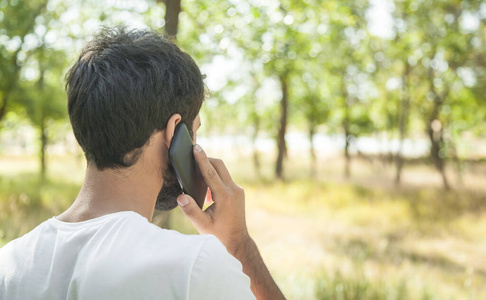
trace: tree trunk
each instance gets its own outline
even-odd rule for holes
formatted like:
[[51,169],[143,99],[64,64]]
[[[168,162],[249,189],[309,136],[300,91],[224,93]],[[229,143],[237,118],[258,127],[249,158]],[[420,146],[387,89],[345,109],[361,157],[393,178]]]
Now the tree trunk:
[[410,65],[406,59],[404,72],[402,78],[402,85],[403,83],[402,91],[402,95],[400,103],[399,122],[398,121],[399,131],[399,147],[396,158],[396,171],[395,184],[400,186],[401,178],[401,174],[403,166],[404,161],[403,156],[403,146],[404,142],[407,132],[409,112],[410,103],[408,85],[408,78],[410,71]]
[[257,146],[257,140],[260,129],[260,116],[257,109],[257,98],[255,95],[256,90],[258,89],[259,83],[256,75],[252,72],[253,80],[253,91],[250,97],[251,113],[251,117],[253,125],[252,141],[253,149],[253,155],[252,155],[255,174],[257,178],[261,178],[261,166],[259,154]]
[[310,156],[310,176],[313,180],[317,178],[317,158],[315,150],[314,143],[313,143],[316,130],[316,127],[315,122],[311,117],[309,121],[309,128]]
[[[443,142],[443,133],[442,128],[438,129],[437,128],[441,124],[437,117],[433,118],[434,112],[429,120],[427,132],[431,143],[431,157],[436,168],[439,172],[442,178],[443,184],[445,189],[449,191],[450,187],[445,172],[445,163],[443,159],[440,155],[441,146]],[[438,107],[441,105],[434,101],[434,107],[433,111],[438,111]]]
[[351,158],[349,150],[350,146],[350,139],[351,135],[350,134],[349,128],[348,109],[349,111],[348,105],[345,105],[345,119],[343,123],[343,125],[345,133],[345,147],[344,151],[345,157],[345,177],[348,178],[351,176]]
[[[0,121],[5,117],[8,100],[11,92],[12,92],[16,82],[18,78],[19,72],[16,70],[13,76],[11,76],[9,81],[8,81],[6,89],[3,92],[2,98],[2,102],[0,106]],[[20,66],[16,65],[16,69],[21,70],[20,69]]]
[[428,122],[427,127],[427,131],[431,144],[431,157],[436,168],[439,172],[442,178],[443,184],[445,189],[449,191],[450,187],[445,171],[445,162],[440,153],[443,143],[443,126],[439,119],[439,112],[442,105],[446,96],[447,96],[447,91],[443,96],[439,96],[437,92],[433,83],[434,76],[434,72],[433,68],[429,68],[430,90],[433,96],[433,105],[431,113]]
[[[437,122],[441,122],[436,118],[434,119],[430,118],[428,126],[428,135],[431,142],[431,157],[435,166],[441,175],[444,187],[448,191],[450,188],[445,171],[445,163],[443,159],[440,155],[440,151],[443,140],[443,134],[442,129],[438,130],[433,127],[437,127]],[[438,103],[434,102],[434,107],[438,107]]]
[[343,125],[345,140],[345,146],[344,150],[345,160],[345,177],[348,178],[351,176],[351,158],[349,150],[350,146],[350,139],[351,137],[350,128],[349,109],[348,96],[345,84],[343,80],[342,84],[342,88],[341,86],[343,101],[343,106],[344,112]]
[[165,31],[167,36],[171,39],[176,40],[176,38],[178,31],[178,22],[179,22],[178,18],[181,11],[181,0],[165,0],[166,9],[165,18]]
[[258,149],[256,145],[256,143],[259,131],[260,124],[260,120],[258,116],[257,114],[256,116],[256,111],[254,111],[253,114],[253,118],[254,130],[252,135],[253,153],[253,163],[256,176],[259,177],[261,176],[261,166]]
[[258,150],[256,146],[255,140],[254,138],[253,145],[254,149],[253,150],[253,154],[252,156],[254,169],[256,177],[259,178],[261,177],[261,166],[259,154]]
[[257,146],[257,141],[258,135],[260,131],[261,122],[257,107],[257,98],[255,94],[259,86],[259,82],[257,77],[252,71],[253,83],[252,92],[249,99],[250,103],[249,104],[251,109],[250,116],[252,123],[253,123],[252,142],[253,151],[252,156],[254,171],[257,178],[261,178],[261,165],[260,158]]
[[285,137],[287,124],[288,104],[288,91],[287,80],[286,75],[282,75],[280,79],[282,91],[282,98],[280,104],[281,108],[280,125],[278,133],[277,142],[278,152],[276,164],[276,178],[280,180],[284,180],[283,171],[283,161],[286,154],[286,146]]
[[[46,121],[44,108],[43,101],[49,101],[45,99],[41,99],[41,104],[38,110],[38,119],[37,119],[40,131],[40,162],[40,172],[41,180],[44,181],[46,177],[46,171],[47,167],[46,160],[46,151],[48,139],[46,132]],[[44,80],[45,70],[43,65],[39,63],[39,68],[40,72],[38,81],[37,82],[37,86],[38,92],[41,97],[45,97],[44,88]],[[41,47],[40,51],[44,50]]]
[[40,154],[41,166],[40,173],[42,181],[44,181],[46,177],[47,168],[46,159],[46,152],[48,141],[48,137],[46,133],[46,129],[44,117],[43,115],[40,124],[41,136],[40,134],[41,141]]
[[23,47],[19,47],[19,49],[15,52],[10,61],[10,65],[11,65],[13,70],[11,74],[5,78],[6,82],[4,90],[0,92],[2,95],[2,101],[0,105],[0,122],[4,117],[7,110],[7,106],[10,95],[16,87],[17,82],[20,74],[21,66],[17,64],[18,55]]

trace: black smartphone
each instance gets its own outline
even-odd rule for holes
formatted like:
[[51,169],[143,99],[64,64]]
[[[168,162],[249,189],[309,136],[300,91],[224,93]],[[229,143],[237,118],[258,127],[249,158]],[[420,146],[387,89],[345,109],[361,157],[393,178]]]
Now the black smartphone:
[[193,153],[193,141],[186,126],[183,122],[180,122],[176,127],[169,150],[169,159],[175,171],[178,180],[184,193],[190,195],[196,202],[201,209],[203,207],[207,192],[207,186],[202,176],[197,163],[195,160]]

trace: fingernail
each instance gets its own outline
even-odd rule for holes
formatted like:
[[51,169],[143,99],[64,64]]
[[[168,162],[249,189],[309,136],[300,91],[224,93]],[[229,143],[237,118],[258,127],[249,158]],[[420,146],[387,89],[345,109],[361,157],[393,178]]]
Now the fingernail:
[[182,196],[180,197],[177,198],[177,199],[179,206],[183,207],[189,203],[189,199],[186,198],[188,197]]
[[194,147],[197,152],[201,152],[202,150],[202,149],[197,143]]

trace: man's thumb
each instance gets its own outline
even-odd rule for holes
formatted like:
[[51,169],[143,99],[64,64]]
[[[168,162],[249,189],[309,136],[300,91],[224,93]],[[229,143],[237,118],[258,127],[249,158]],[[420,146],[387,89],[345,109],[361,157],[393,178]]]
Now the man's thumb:
[[189,219],[193,225],[197,228],[204,224],[204,223],[208,217],[199,207],[196,203],[194,199],[190,196],[186,194],[182,194],[178,196],[177,201],[179,205],[184,213]]

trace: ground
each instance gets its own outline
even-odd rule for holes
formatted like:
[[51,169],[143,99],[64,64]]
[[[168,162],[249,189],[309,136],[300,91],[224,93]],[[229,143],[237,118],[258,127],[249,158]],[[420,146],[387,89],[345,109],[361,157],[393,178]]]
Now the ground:
[[[289,299],[486,299],[486,221],[484,217],[486,210],[486,173],[482,167],[476,165],[466,166],[460,185],[453,167],[448,174],[454,185],[454,191],[444,191],[440,184],[440,178],[429,165],[406,166],[402,186],[396,187],[393,183],[393,168],[377,162],[358,160],[354,162],[352,179],[346,179],[342,174],[342,162],[338,157],[319,160],[318,178],[313,180],[307,178],[307,161],[299,161],[289,156],[286,181],[278,182],[271,179],[272,168],[270,159],[263,160],[261,176],[255,176],[250,159],[244,157],[239,159],[227,159],[227,166],[237,182],[245,188],[247,203],[247,220],[250,232],[258,244],[263,257],[279,285]],[[35,157],[0,157],[0,235],[2,243],[23,234],[45,219],[65,209],[76,195],[83,177],[84,161],[81,157],[50,157],[49,178],[42,184],[35,172],[37,165]],[[190,224],[177,208],[171,219],[173,228],[186,233],[196,233]]]

